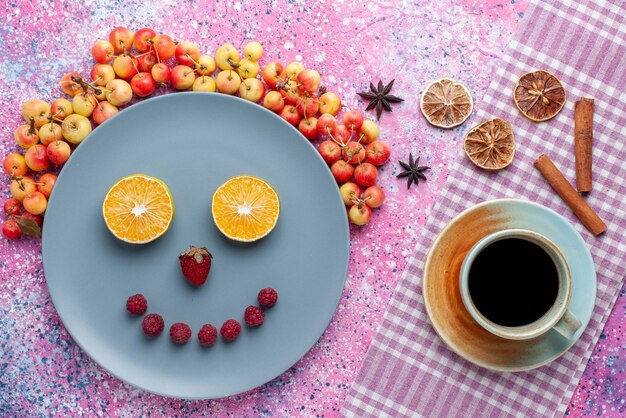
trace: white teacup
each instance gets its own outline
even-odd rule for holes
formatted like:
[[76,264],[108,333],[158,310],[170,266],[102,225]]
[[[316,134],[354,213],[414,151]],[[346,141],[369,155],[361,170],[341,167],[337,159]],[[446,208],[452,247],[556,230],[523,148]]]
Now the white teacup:
[[[460,274],[460,287],[462,300],[467,310],[476,322],[488,331],[503,338],[514,340],[521,340],[533,338],[541,335],[552,329],[557,330],[564,338],[571,339],[582,324],[568,309],[571,293],[572,281],[570,269],[562,253],[554,243],[542,235],[532,231],[520,229],[510,229],[497,232],[487,236],[476,243],[467,254],[462,264]],[[500,240],[514,238],[526,240],[537,245],[549,255],[555,265],[558,276],[558,290],[554,303],[541,317],[533,322],[519,326],[503,326],[492,321],[483,315],[477,308],[472,299],[469,289],[469,273],[472,265],[478,255],[488,246]]]

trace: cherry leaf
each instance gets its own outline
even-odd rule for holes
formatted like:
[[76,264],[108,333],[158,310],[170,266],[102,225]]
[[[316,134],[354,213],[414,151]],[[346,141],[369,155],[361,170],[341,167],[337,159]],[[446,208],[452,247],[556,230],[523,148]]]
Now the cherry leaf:
[[41,229],[35,221],[31,219],[21,217],[16,219],[19,227],[23,234],[35,236],[41,238]]

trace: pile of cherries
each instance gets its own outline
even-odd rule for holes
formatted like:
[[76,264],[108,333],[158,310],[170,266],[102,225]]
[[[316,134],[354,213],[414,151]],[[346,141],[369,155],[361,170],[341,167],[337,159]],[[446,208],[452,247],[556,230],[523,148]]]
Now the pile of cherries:
[[345,109],[338,95],[321,86],[321,74],[297,61],[284,65],[273,60],[261,68],[259,61],[263,54],[263,45],[255,41],[247,42],[241,52],[231,44],[222,44],[213,55],[203,54],[195,43],[190,41],[175,42],[169,35],[156,33],[152,28],[142,28],[135,32],[123,27],[116,27],[111,31],[107,40],[96,40],[91,51],[95,63],[87,77],[77,72],[66,73],[60,80],[60,87],[65,96],[54,99],[51,103],[38,99],[30,99],[24,102],[21,109],[24,123],[16,128],[14,135],[18,150],[3,157],[3,170],[9,176],[11,197],[4,202],[4,212],[7,218],[2,225],[3,236],[13,240],[25,234],[40,235],[43,217],[59,171],[77,146],[99,125],[139,98],[150,97],[157,89],[186,90],[231,94],[261,105],[274,112],[298,129],[306,139],[319,141],[318,149],[338,183],[351,223],[361,226],[370,220],[372,208],[380,207],[384,200],[384,191],[377,185],[378,167],[386,163],[390,153],[389,147],[378,139],[379,127],[374,121],[364,119],[361,111]]

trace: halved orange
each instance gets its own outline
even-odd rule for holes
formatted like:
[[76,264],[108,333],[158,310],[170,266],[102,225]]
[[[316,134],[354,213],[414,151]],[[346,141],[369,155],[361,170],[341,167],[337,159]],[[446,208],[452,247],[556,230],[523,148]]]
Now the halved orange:
[[428,121],[434,125],[443,128],[451,128],[462,124],[469,116],[473,109],[473,101],[468,89],[462,84],[458,83],[451,79],[447,78],[444,78],[434,81],[427,85],[421,97],[420,106],[422,112]]
[[538,122],[544,121],[552,118],[558,114],[564,106],[566,99],[566,93],[564,88],[559,79],[548,72],[541,70],[524,74],[519,78],[513,91],[513,99],[518,109],[524,116],[533,121]]
[[497,118],[484,122],[474,127],[468,132],[464,141],[464,148],[465,152],[473,163],[482,168],[488,170],[498,170],[506,167],[512,162],[515,152],[515,141],[511,125],[512,124]]
[[168,188],[164,182],[156,178],[141,174],[134,174],[118,180],[109,190],[102,205],[103,215],[106,225],[114,236],[123,241],[135,244],[143,244],[155,240],[164,234],[170,226],[174,215],[174,204],[172,196]]
[[252,176],[242,175],[230,179],[220,186],[215,192],[212,199],[212,212],[214,221],[217,227],[226,237],[239,242],[253,242],[266,236],[274,229],[280,214],[280,205],[279,198],[275,190],[267,182]]

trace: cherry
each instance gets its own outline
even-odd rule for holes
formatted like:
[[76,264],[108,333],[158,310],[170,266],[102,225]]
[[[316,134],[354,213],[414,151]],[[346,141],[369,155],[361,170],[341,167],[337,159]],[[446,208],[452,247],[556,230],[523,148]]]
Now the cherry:
[[2,228],[2,233],[7,239],[12,240],[20,238],[22,234],[22,232],[16,220],[10,219],[3,223]]

